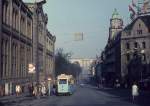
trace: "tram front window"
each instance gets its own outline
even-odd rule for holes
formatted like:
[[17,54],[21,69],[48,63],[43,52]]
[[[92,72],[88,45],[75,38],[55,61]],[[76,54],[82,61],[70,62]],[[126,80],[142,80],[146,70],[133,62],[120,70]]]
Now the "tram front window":
[[65,79],[60,79],[59,82],[59,84],[67,84],[67,80]]

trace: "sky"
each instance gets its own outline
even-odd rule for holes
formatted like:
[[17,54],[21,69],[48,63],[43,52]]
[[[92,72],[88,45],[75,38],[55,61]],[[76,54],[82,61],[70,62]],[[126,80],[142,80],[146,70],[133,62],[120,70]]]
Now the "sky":
[[[73,53],[72,58],[95,58],[97,54],[99,56],[101,52],[104,48],[106,44],[108,39],[109,31],[110,19],[115,8],[116,8],[123,19],[125,25],[130,22],[129,15],[128,6],[131,2],[131,0],[47,0],[47,2],[44,6],[44,10],[48,15],[48,28],[51,33],[56,36],[56,49],[61,48],[63,48],[65,52],[69,52]],[[74,38],[74,34],[80,32],[82,32],[85,38],[81,41],[75,41]],[[28,1],[30,0],[26,0],[24,1]]]

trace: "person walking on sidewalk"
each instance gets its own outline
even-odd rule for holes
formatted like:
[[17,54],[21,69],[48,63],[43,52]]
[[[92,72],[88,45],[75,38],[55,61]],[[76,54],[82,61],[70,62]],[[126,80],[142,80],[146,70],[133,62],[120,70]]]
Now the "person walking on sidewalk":
[[16,85],[16,93],[18,97],[21,92],[21,88],[20,85]]
[[132,100],[135,101],[135,100],[139,94],[138,87],[135,82],[132,86]]

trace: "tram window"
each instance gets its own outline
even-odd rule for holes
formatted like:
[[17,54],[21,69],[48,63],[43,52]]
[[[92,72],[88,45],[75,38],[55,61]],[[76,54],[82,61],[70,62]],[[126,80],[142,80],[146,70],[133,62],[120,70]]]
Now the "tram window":
[[67,82],[67,80],[65,79],[60,79],[59,82],[59,84],[66,84]]

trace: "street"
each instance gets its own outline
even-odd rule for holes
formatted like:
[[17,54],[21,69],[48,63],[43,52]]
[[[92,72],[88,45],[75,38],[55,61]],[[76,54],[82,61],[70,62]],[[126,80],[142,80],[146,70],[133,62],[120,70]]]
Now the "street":
[[100,90],[93,86],[89,85],[85,85],[83,86],[78,86],[75,93],[73,95],[69,96],[52,96],[48,97],[46,96],[39,99],[38,99],[31,97],[25,97],[22,99],[10,102],[9,100],[9,103],[5,102],[5,106],[149,106],[149,101],[147,96],[146,98],[145,94],[142,98],[142,95],[134,102],[133,103],[129,91],[124,89],[117,89],[119,90],[109,88],[105,88]]

